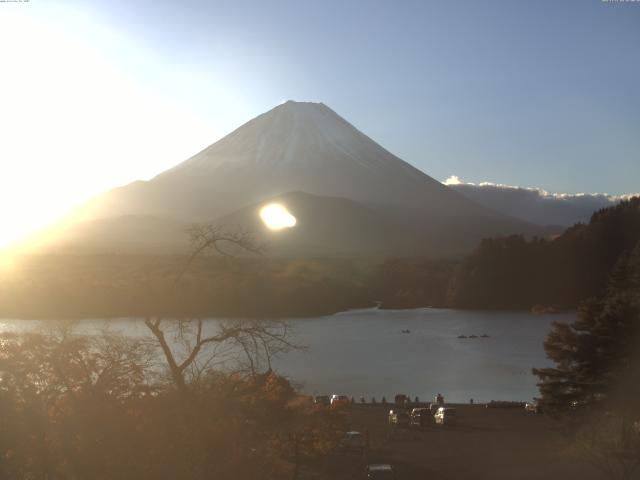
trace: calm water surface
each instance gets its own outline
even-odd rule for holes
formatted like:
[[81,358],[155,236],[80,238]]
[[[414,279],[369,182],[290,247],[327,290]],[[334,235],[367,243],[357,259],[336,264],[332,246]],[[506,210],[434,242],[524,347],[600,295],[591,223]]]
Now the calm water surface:
[[[398,392],[428,400],[440,391],[448,402],[468,402],[471,398],[479,402],[495,399],[526,401],[537,395],[536,378],[531,373],[531,368],[551,365],[543,350],[543,341],[553,321],[571,322],[576,314],[537,315],[517,312],[487,312],[438,309],[385,310],[366,309],[349,311],[325,317],[292,320],[295,340],[309,347],[305,352],[292,352],[276,360],[276,369],[286,375],[305,392],[311,394],[341,393],[359,398],[362,394],[369,402],[372,396],[380,401],[383,395],[389,400]],[[128,335],[143,335],[147,333],[140,319],[88,320],[81,322],[81,329],[87,332],[101,330],[107,323],[111,330],[121,331]],[[0,331],[38,329],[45,322],[18,320],[0,320]],[[489,338],[457,339],[461,335],[488,334]],[[210,319],[212,326],[217,320]]]

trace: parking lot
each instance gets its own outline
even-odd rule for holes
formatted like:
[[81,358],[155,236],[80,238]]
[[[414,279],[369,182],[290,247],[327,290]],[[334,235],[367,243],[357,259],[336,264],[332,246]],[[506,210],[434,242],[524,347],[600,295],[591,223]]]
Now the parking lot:
[[587,463],[560,432],[553,428],[553,424],[547,416],[528,413],[519,408],[486,408],[482,405],[456,405],[458,420],[456,425],[434,425],[421,429],[389,427],[387,417],[392,405],[353,405],[345,413],[349,419],[350,428],[368,434],[370,447],[367,459],[357,452],[332,454],[324,463],[321,478],[343,479],[360,478],[364,463],[389,463],[395,466],[398,479],[506,479],[539,480],[570,479],[593,480],[602,478],[601,474]]

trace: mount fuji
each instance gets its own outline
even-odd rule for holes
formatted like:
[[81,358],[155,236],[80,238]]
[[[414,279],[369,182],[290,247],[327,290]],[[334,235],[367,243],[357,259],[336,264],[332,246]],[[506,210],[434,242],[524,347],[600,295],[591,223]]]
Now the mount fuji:
[[538,233],[536,226],[482,207],[405,162],[382,147],[324,104],[288,101],[253,119],[187,160],[147,181],[138,181],[110,191],[94,199],[81,209],[82,224],[64,226],[57,245],[104,244],[106,239],[116,244],[148,246],[161,241],[168,245],[178,238],[178,226],[196,222],[214,222],[232,226],[242,226],[260,230],[256,212],[263,203],[280,198],[292,210],[304,211],[302,220],[291,233],[282,234],[264,231],[277,254],[305,255],[358,254],[362,255],[445,254],[461,253],[473,247],[482,236],[516,233]]

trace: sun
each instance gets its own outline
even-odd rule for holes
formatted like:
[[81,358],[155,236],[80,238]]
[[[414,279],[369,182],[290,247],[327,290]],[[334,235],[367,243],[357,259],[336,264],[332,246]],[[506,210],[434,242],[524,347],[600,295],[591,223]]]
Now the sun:
[[271,203],[260,209],[260,216],[265,225],[272,230],[281,230],[287,228],[291,228],[295,226],[297,222],[297,218],[289,212],[286,207],[278,203]]

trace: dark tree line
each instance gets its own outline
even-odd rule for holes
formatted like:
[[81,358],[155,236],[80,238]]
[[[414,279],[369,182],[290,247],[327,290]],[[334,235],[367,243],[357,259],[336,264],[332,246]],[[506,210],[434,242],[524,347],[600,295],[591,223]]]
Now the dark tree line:
[[[369,259],[294,259],[259,257],[227,257],[216,255],[197,257],[191,261],[189,270],[182,273],[188,258],[167,256],[117,255],[70,256],[25,257],[20,273],[9,278],[0,278],[0,316],[11,318],[27,318],[44,319],[71,318],[154,317],[161,315],[172,318],[213,317],[277,318],[325,315],[349,309],[372,306],[377,301],[390,308],[409,308],[444,304],[446,289],[454,262],[419,258]],[[175,279],[179,274],[182,280],[176,286]]]
[[190,318],[195,316],[272,318],[322,315],[373,304],[369,277],[372,266],[356,260],[342,259],[286,259],[259,257],[228,258],[214,255],[196,258],[177,286],[174,281],[187,260],[184,256],[104,255],[82,256],[62,255],[24,258],[22,270],[10,278],[0,278],[0,316],[8,318],[33,318],[37,319],[142,317],[162,315],[173,318]]
[[394,258],[381,263],[372,273],[367,280],[367,291],[369,298],[380,302],[382,308],[416,308],[428,306],[444,306],[447,286],[454,265],[453,261],[418,258]]
[[485,239],[474,252],[457,267],[451,280],[447,295],[447,302],[452,306],[468,308],[529,308],[540,305],[562,308],[575,308],[583,299],[604,294],[607,278],[620,256],[632,249],[640,239],[640,198],[636,197],[609,208],[595,212],[588,224],[577,224],[553,240],[535,238],[530,241],[519,235],[501,238]]

